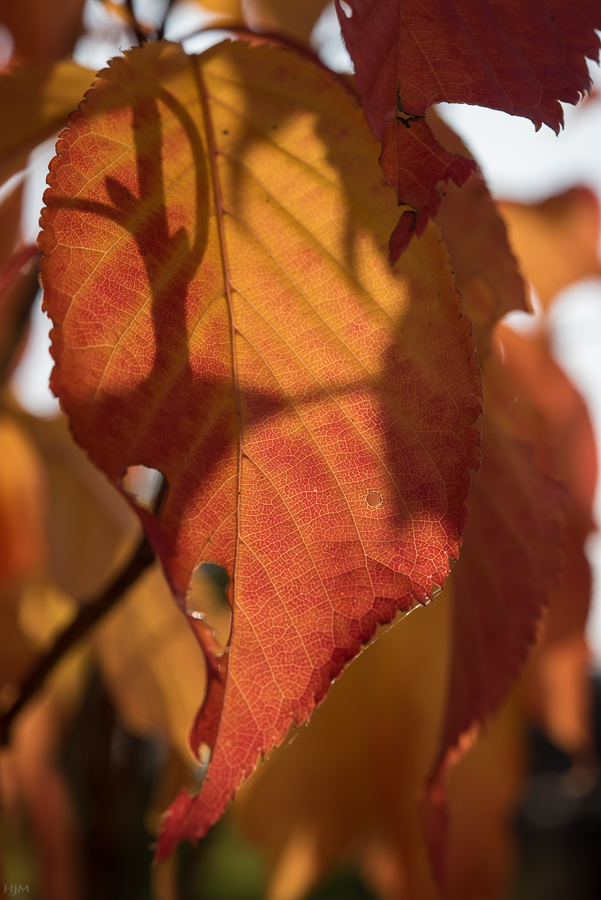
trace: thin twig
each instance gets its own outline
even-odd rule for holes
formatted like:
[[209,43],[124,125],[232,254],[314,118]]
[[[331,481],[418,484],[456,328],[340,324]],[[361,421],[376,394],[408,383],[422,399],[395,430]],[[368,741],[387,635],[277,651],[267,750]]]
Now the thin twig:
[[129,23],[134,33],[139,45],[142,46],[148,42],[148,37],[138,21],[133,6],[133,0],[126,0],[126,5],[129,15]]
[[157,40],[163,40],[166,28],[167,22],[174,0],[167,0],[167,4],[165,10],[162,21],[157,33]]
[[37,259],[34,266],[31,262],[32,258],[38,251],[28,247],[14,256],[17,266],[21,258],[31,263],[22,277],[18,277],[18,268],[14,268],[10,278],[3,279],[2,275],[7,274],[10,264],[0,274],[0,281],[4,281],[0,295],[0,310],[3,320],[2,338],[0,340],[0,386],[6,382],[12,371],[15,355],[21,345],[39,289]]
[[70,625],[60,634],[51,648],[34,666],[21,685],[18,696],[11,706],[0,718],[0,746],[9,744],[11,724],[23,708],[41,687],[46,677],[68,650],[91,630],[94,625],[121,599],[142,573],[146,569],[154,562],[155,554],[146,536],[144,536],[126,566],[105,591],[97,598],[83,606]]

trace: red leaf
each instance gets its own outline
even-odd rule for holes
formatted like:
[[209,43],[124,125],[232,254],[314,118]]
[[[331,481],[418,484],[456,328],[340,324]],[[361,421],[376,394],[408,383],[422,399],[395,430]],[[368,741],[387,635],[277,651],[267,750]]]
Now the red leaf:
[[[454,598],[453,646],[447,708],[438,757],[429,779],[424,806],[424,820],[438,881],[443,884],[446,835],[446,803],[443,778],[451,764],[466,751],[482,722],[496,712],[523,665],[535,641],[561,572],[563,543],[562,536],[568,497],[566,489],[549,473],[561,471],[553,454],[552,432],[541,409],[540,387],[531,375],[538,362],[536,347],[500,325],[496,332],[491,355],[483,365],[487,414],[482,427],[482,464],[475,478],[469,500],[470,518],[460,558],[453,570]],[[561,392],[568,379],[555,364],[547,360],[545,378],[555,380]],[[523,370],[527,369],[535,390],[528,385]]]
[[475,162],[462,156],[449,153],[438,142],[425,118],[419,118],[410,124],[406,123],[403,128],[396,120],[385,124],[383,130],[383,150],[380,160],[384,173],[402,201],[415,207],[416,212],[404,212],[390,240],[390,259],[393,264],[406,249],[413,236],[422,234],[430,219],[438,213],[445,186],[450,179],[458,185],[464,184],[477,169]]
[[548,603],[551,589],[558,580],[561,560],[561,528],[565,504],[565,493],[560,483],[542,474],[536,467],[534,448],[503,433],[485,419],[483,430],[483,460],[470,497],[470,521],[454,580],[456,601],[454,631],[455,641],[447,718],[441,743],[445,753],[457,745],[459,738],[497,709],[523,664],[539,630],[543,611]]
[[181,605],[195,568],[204,561],[219,563],[229,571],[233,621],[230,652],[217,658],[202,621],[191,621],[207,654],[211,687],[193,732],[194,751],[202,741],[212,746],[211,761],[198,798],[181,795],[166,818],[158,856],[170,854],[178,839],[204,835],[264,751],[281,741],[292,723],[305,720],[344,666],[381,623],[428,597],[448,573],[448,557],[458,556],[471,466],[478,464],[478,434],[471,425],[479,409],[479,377],[473,345],[438,230],[433,226],[391,270],[386,257],[387,237],[396,217],[396,202],[377,165],[378,149],[353,98],[323,68],[284,50],[222,44],[196,59],[170,43],[149,45],[112,62],[63,133],[49,179],[42,242],[45,301],[53,318],[54,385],[78,440],[121,489],[127,467],[140,464],[161,470],[170,489],[158,518],[138,509]]
[[[463,183],[474,169],[438,147],[422,118],[432,104],[445,101],[480,105],[531,118],[537,128],[544,122],[557,132],[564,121],[559,101],[574,103],[591,87],[585,58],[598,59],[599,41],[594,28],[601,28],[601,8],[591,0],[522,0],[517,4],[502,0],[428,0],[352,0],[344,6],[352,13],[348,16],[338,0],[337,11],[346,45],[353,61],[366,115],[376,137],[383,141],[382,166],[401,201],[415,206],[417,217],[412,229],[420,235],[429,216],[437,213],[437,181]],[[403,244],[408,222],[407,217],[390,251],[393,256]],[[428,173],[417,186],[408,174],[418,170]]]
[[[506,362],[520,386],[520,397],[538,407],[549,434],[549,466],[561,477],[569,492],[569,507],[564,531],[565,559],[561,581],[552,594],[543,637],[528,664],[524,694],[530,713],[565,752],[582,756],[591,751],[592,737],[590,663],[585,634],[591,598],[591,572],[585,549],[586,539],[593,529],[592,512],[598,468],[594,434],[585,402],[552,357],[549,336],[544,328],[539,334],[524,336],[505,330],[503,341]],[[563,274],[561,264],[553,261],[551,268]],[[578,272],[578,255],[570,254],[577,257],[574,271]],[[568,240],[568,256],[573,248]],[[554,293],[551,287],[548,296]]]
[[[483,179],[475,172],[461,188],[449,183],[436,220],[449,251],[455,276],[455,283],[466,303],[466,311],[474,326],[479,360],[483,361],[489,353],[494,326],[503,315],[512,310],[528,311],[524,283],[508,240],[506,227]],[[428,123],[443,146],[448,150],[470,156],[469,152],[458,137],[432,109],[428,115]]]

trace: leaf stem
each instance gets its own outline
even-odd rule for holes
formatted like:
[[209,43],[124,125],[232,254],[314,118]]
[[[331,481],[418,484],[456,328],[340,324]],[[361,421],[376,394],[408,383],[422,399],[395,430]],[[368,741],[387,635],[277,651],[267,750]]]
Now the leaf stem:
[[238,425],[237,490],[236,499],[236,537],[230,584],[231,592],[231,604],[233,609],[237,582],[237,567],[241,534],[241,501],[243,448],[244,440],[236,344],[239,331],[235,318],[232,291],[232,283],[225,227],[225,208],[217,163],[219,153],[209,101],[209,94],[203,78],[197,57],[190,57],[204,118],[208,143],[209,161],[215,201],[215,212],[221,253],[222,267],[229,319],[232,375]]
[[136,581],[143,571],[153,563],[155,554],[145,534],[126,566],[102,594],[82,607],[70,625],[59,635],[51,648],[33,667],[22,683],[17,698],[10,707],[0,718],[0,746],[8,745],[10,738],[10,732],[13,721],[42,685],[46,677],[69,649],[90,631],[93,626],[116,604]]

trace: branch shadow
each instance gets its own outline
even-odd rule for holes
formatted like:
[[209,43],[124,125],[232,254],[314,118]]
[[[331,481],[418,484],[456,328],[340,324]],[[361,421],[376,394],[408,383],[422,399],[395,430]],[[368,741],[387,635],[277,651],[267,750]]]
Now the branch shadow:
[[[191,569],[206,561],[229,566],[210,543],[210,533],[201,554],[183,531],[182,509],[190,516],[199,515],[198,508],[187,506],[191,490],[185,486],[193,465],[195,479],[212,489],[214,473],[222,471],[227,460],[238,466],[240,437],[291,409],[303,420],[303,411],[321,405],[327,394],[342,407],[349,397],[364,394],[372,419],[384,424],[382,462],[391,483],[397,480],[398,488],[382,492],[382,509],[370,499],[381,487],[366,480],[354,500],[373,521],[374,558],[367,561],[375,594],[371,609],[355,618],[339,614],[342,637],[329,660],[312,680],[312,689],[318,698],[379,623],[391,620],[399,607],[407,609],[429,597],[428,579],[402,567],[403,553],[432,553],[411,537],[415,517],[444,514],[446,485],[435,482],[439,474],[435,463],[425,465],[422,439],[407,438],[408,419],[399,385],[419,397],[420,366],[404,333],[401,313],[390,329],[377,376],[366,370],[342,385],[336,373],[311,373],[314,382],[296,393],[274,392],[253,384],[250,376],[233,385],[232,372],[218,355],[231,345],[230,323],[222,316],[222,332],[214,324],[203,332],[203,354],[191,349],[191,336],[212,302],[220,303],[223,293],[213,301],[202,294],[203,266],[221,267],[221,260],[211,259],[210,233],[214,214],[207,157],[198,125],[183,104],[162,88],[154,98],[147,96],[131,105],[138,193],[113,174],[103,176],[103,189],[109,201],[48,196],[48,207],[115,223],[133,241],[147,281],[144,302],[150,302],[150,328],[137,336],[139,360],[133,358],[123,380],[115,374],[98,390],[85,424],[74,423],[74,435],[121,490],[127,469],[138,464],[159,470],[171,488],[158,514],[136,509],[156,550],[164,562],[174,555],[180,532],[185,546],[167,577],[181,606],[186,610],[185,592]],[[176,119],[189,146],[194,174],[194,227],[172,226],[166,199],[161,102]],[[354,159],[337,143],[324,113],[316,112],[315,127],[330,161],[339,171],[350,201],[339,212],[345,220],[344,263],[351,276],[358,280],[357,237],[353,216],[363,197],[353,185],[362,159]],[[213,668],[208,680],[214,687],[196,728],[196,744],[209,733],[212,742],[221,705],[225,671],[206,632],[192,624]],[[97,316],[115,315],[127,303],[119,296],[128,267],[120,260],[106,293],[97,304]],[[374,229],[373,242],[386,258],[388,230],[371,215],[362,216],[361,229]],[[242,127],[233,150],[243,161],[261,135],[251,128]],[[387,533],[405,536],[389,553],[377,536],[377,519],[386,517]],[[446,415],[439,395],[421,400],[430,409],[430,428]],[[294,114],[294,109],[281,107],[269,127],[277,132]],[[353,454],[359,446],[356,429],[342,416]],[[377,167],[373,190],[382,191],[383,177]],[[244,175],[240,165],[233,176],[234,191]],[[444,581],[443,565],[436,564],[435,576]],[[391,193],[391,215],[396,215],[396,202]],[[467,484],[452,487],[467,494]],[[446,501],[458,503],[456,493]],[[319,510],[312,509],[310,515],[319,518]],[[133,324],[139,313],[132,307]],[[332,435],[342,445],[343,437]]]

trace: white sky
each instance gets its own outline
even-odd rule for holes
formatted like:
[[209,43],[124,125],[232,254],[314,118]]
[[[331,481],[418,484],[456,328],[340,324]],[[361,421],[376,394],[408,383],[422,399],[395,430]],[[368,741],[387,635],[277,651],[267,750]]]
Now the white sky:
[[[577,184],[589,185],[601,198],[601,97],[587,101],[578,108],[564,107],[566,128],[558,137],[544,125],[538,133],[529,121],[491,110],[463,105],[443,105],[438,109],[464,140],[476,158],[495,197],[525,201],[539,200]],[[601,436],[601,281],[590,281],[573,287],[558,299],[552,318],[554,343],[559,360],[588,401],[596,433]],[[47,386],[51,364],[48,352],[48,322],[39,311],[33,317],[30,342],[13,380],[14,389],[21,403],[37,415],[51,415],[58,407]],[[94,31],[94,37],[81,38],[75,54],[78,61],[95,69],[103,68],[108,57],[118,54],[120,46],[126,47],[124,35],[96,0],[88,0],[86,18],[89,29]],[[53,143],[49,142],[35,154],[27,184],[26,240],[35,240],[48,161],[53,156]],[[352,71],[349,58],[341,42],[333,3],[321,18],[314,33],[315,45],[326,62],[338,71]],[[590,628],[590,637],[596,656],[597,665],[601,667],[601,537],[595,537],[589,546],[595,573],[595,602]],[[167,36],[176,40],[207,23],[207,19],[192,1],[176,7]],[[185,42],[188,52],[200,52],[223,35],[214,33]],[[597,65],[591,65],[592,78],[601,88],[601,74]],[[148,18],[152,19],[157,0],[146,0]],[[601,492],[597,492],[596,519],[601,522]]]

